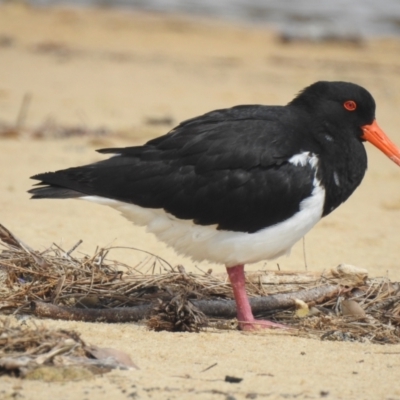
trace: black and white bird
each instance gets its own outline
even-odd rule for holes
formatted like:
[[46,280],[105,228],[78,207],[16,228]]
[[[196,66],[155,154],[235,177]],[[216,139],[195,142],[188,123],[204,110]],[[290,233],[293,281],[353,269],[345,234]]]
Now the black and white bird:
[[285,106],[244,105],[213,111],[185,121],[165,135],[152,140],[141,146],[98,150],[104,154],[115,154],[111,158],[92,164],[33,176],[40,186],[31,190],[32,198],[39,199],[47,198],[56,199],[79,198],[113,207],[135,224],[147,226],[147,230],[180,253],[198,261],[206,260],[226,266],[232,284],[240,327],[246,330],[281,326],[272,322],[254,319],[245,290],[244,264],[272,259],[289,252],[292,246],[300,239],[323,217],[329,214],[350,196],[363,179],[367,166],[367,156],[363,141],[369,141],[400,166],[400,151],[387,137],[375,122],[375,101],[367,90],[353,83],[319,81],[307,87],[293,100]]

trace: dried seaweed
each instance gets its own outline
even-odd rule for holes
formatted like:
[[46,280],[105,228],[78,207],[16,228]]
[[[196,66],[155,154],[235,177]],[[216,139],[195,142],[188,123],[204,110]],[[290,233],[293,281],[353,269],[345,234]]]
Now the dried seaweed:
[[0,376],[5,374],[32,379],[57,380],[68,380],[87,379],[94,373],[104,373],[116,368],[124,369],[137,368],[130,359],[128,355],[117,350],[100,348],[88,345],[81,339],[79,334],[73,331],[48,329],[44,327],[30,327],[25,324],[12,324],[10,317],[0,320]]
[[[114,322],[138,320],[131,316],[133,312],[146,311],[139,315],[148,317],[148,327],[157,330],[168,330],[199,331],[207,325],[204,313],[208,318],[208,327],[220,329],[235,329],[236,325],[227,320],[235,315],[235,306],[232,300],[232,291],[226,274],[214,274],[210,271],[194,273],[186,272],[182,266],[172,267],[166,260],[139,249],[126,249],[130,251],[141,251],[144,255],[143,261],[133,267],[108,258],[113,248],[98,249],[93,256],[74,257],[73,252],[79,243],[67,252],[54,244],[42,253],[36,252],[24,244],[5,228],[0,226],[0,238],[3,242],[3,250],[0,254],[0,310],[3,314],[32,313],[31,305],[42,310],[35,315],[61,317],[59,313],[66,313],[66,319]],[[375,343],[400,343],[400,284],[381,278],[370,279],[364,269],[342,265],[334,269],[320,273],[272,271],[262,271],[246,274],[247,288],[253,310],[257,316],[277,320],[293,327],[291,334],[333,340],[348,340],[369,341]]]

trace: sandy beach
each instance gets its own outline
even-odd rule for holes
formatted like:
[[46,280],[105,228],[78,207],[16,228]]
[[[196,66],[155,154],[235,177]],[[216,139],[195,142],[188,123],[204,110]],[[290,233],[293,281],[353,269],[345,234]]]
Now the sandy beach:
[[[223,272],[224,266],[195,263],[178,255],[140,228],[132,225],[112,209],[80,201],[32,201],[26,192],[33,182],[28,178],[36,173],[89,163],[103,158],[95,149],[140,144],[169,130],[180,121],[214,109],[241,104],[286,104],[301,89],[317,80],[339,80],[355,82],[367,88],[377,101],[377,121],[391,139],[400,146],[400,39],[377,39],[360,42],[282,42],[276,33],[262,28],[170,15],[90,9],[36,9],[12,3],[0,6],[0,123],[14,125],[24,96],[29,95],[30,103],[21,130],[25,134],[0,137],[0,222],[34,249],[43,250],[54,242],[68,249],[81,239],[80,253],[92,254],[97,246],[131,246],[155,253],[174,264],[182,264],[189,271],[199,268]],[[35,324],[77,330],[85,341],[101,346],[118,348],[128,352],[140,371],[115,371],[90,381],[51,384],[0,377],[0,398],[49,399],[229,399],[262,398],[400,399],[398,346],[381,346],[363,343],[329,342],[300,338],[274,331],[252,334],[231,331],[192,333],[155,333],[138,324],[99,324],[42,320]],[[368,143],[369,168],[363,183],[351,198],[331,215],[324,219],[306,236],[305,245],[308,270],[321,271],[344,262],[369,269],[369,276],[388,276],[393,280],[400,280],[400,168]],[[53,137],[34,138],[30,133],[45,123],[113,133],[62,138]],[[246,270],[271,269],[305,270],[303,246],[301,241],[293,248],[291,256],[249,266]],[[131,265],[140,261],[144,255],[130,251],[115,251],[111,256]],[[223,381],[226,375],[242,377],[242,383],[234,384]],[[200,372],[216,362],[215,368]]]

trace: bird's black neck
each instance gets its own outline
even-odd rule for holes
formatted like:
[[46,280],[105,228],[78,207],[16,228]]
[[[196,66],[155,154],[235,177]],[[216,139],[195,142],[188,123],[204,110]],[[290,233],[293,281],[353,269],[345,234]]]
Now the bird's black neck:
[[320,158],[319,178],[326,192],[323,216],[326,216],[336,208],[348,198],[360,184],[367,168],[367,157],[365,148],[361,141],[357,138],[357,133],[342,126],[339,130],[340,136],[338,138],[338,127],[325,123],[320,132],[315,138],[318,143],[320,150]]

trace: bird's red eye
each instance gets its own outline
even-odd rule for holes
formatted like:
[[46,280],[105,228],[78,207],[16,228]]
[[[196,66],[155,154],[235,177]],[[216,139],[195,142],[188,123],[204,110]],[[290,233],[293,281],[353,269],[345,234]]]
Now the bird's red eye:
[[345,109],[347,109],[349,111],[353,111],[355,110],[357,106],[355,102],[351,100],[347,101],[345,101],[343,105]]

